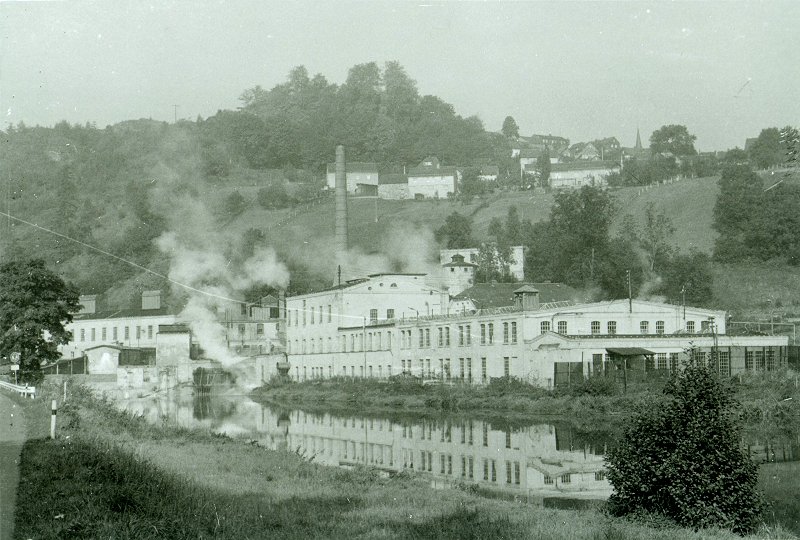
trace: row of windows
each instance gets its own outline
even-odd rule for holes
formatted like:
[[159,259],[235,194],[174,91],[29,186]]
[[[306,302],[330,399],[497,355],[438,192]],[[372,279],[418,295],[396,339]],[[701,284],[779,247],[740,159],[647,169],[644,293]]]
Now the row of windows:
[[[311,367],[310,369],[306,366],[302,366],[302,373],[300,366],[295,366],[295,376],[296,380],[318,379],[326,378],[326,371],[328,379],[336,375],[333,366],[321,367]],[[384,371],[384,365],[379,365],[375,366],[371,364],[366,367],[366,377],[372,378],[377,376],[379,378],[388,377],[392,377],[392,368],[391,364],[387,364]],[[365,365],[359,365],[358,368],[354,365],[349,366],[342,366],[341,370],[338,374],[345,377],[356,377],[356,372],[362,379],[365,375]]]
[[[416,367],[412,359],[401,359],[401,369],[403,373],[416,375],[427,378],[438,377],[448,381],[459,380],[463,382],[473,382],[473,363],[471,358],[458,358],[458,373],[453,372],[454,366],[450,358],[442,358],[438,359],[438,370],[436,370],[436,363],[432,364],[430,358],[422,358],[417,361]],[[504,357],[503,362],[504,376],[508,378],[511,374],[512,362],[517,357]],[[487,383],[487,361],[486,357],[482,357],[480,361],[480,380]]]
[[392,332],[387,330],[384,341],[384,332],[355,333],[342,335],[339,338],[339,351],[335,350],[333,339],[332,337],[324,338],[312,338],[308,340],[303,339],[301,340],[287,341],[287,354],[315,354],[320,353],[351,352],[390,350],[392,346]]
[[[332,322],[332,305],[307,306],[307,301],[303,300],[302,308],[287,311],[287,326],[293,326],[322,324],[324,319],[328,323]],[[374,308],[369,311],[369,320],[373,323],[378,321],[379,310]],[[386,310],[386,319],[393,319],[395,316],[395,310],[390,308]]]
[[[97,341],[97,329],[93,327],[88,329],[88,337],[86,328],[81,328],[79,334],[79,341],[84,342],[88,340],[92,342]],[[144,338],[145,330],[141,325],[135,327],[135,339],[140,339]],[[111,341],[119,341],[119,327],[111,327]],[[125,326],[122,328],[123,340],[130,340],[131,327]],[[108,337],[107,327],[100,327],[100,341],[107,341]],[[147,339],[153,339],[153,326],[149,324],[146,328]]]
[[[518,343],[517,321],[502,322],[502,339],[504,344],[514,344]],[[495,323],[479,323],[480,345],[491,345],[495,343]],[[451,326],[435,327],[436,347],[451,347]],[[457,326],[458,336],[457,340],[458,346],[470,346],[472,342],[472,328],[470,324]],[[418,328],[417,333],[417,342],[419,348],[430,348],[432,343],[431,336],[431,328]],[[413,330],[401,330],[401,348],[407,349],[412,347],[413,339]]]
[[[505,461],[506,480],[507,484],[521,485],[521,466],[519,461]],[[497,482],[497,460],[483,459],[483,480]],[[434,461],[432,451],[419,450],[419,471],[433,472]],[[461,467],[460,474],[462,478],[474,479],[474,458],[470,456],[461,456],[460,463]],[[441,453],[439,463],[439,473],[453,475],[453,455]],[[403,467],[409,469],[415,469],[414,458],[414,451],[410,449],[403,449]]]

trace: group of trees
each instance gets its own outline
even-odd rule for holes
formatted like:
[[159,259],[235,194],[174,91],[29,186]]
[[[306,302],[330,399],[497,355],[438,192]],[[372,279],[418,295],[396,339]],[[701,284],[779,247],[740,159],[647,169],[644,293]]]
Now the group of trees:
[[729,166],[723,171],[719,179],[720,193],[714,208],[714,227],[719,234],[715,245],[714,256],[718,261],[731,262],[747,259],[762,260],[780,260],[792,265],[800,265],[800,217],[797,211],[800,206],[800,186],[795,183],[783,182],[778,176],[771,185],[766,185],[760,176],[745,165]]

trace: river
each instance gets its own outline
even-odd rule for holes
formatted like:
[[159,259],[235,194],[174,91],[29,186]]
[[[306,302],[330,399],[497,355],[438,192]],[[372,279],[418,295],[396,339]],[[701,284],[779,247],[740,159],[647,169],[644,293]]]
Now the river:
[[[358,465],[373,467],[389,475],[406,472],[423,478],[436,488],[463,486],[489,497],[501,497],[549,507],[583,507],[604,501],[613,491],[606,477],[603,455],[617,434],[602,428],[588,430],[568,421],[531,421],[523,424],[465,416],[389,416],[377,414],[346,415],[308,412],[262,405],[243,395],[219,393],[194,397],[187,391],[119,401],[123,408],[152,422],[206,429],[232,437],[250,440],[273,450],[294,452],[314,462],[332,466],[351,467]],[[800,497],[800,441],[795,437],[777,443],[752,440],[742,441],[753,459],[761,463],[761,484],[771,505],[771,519],[800,534]]]

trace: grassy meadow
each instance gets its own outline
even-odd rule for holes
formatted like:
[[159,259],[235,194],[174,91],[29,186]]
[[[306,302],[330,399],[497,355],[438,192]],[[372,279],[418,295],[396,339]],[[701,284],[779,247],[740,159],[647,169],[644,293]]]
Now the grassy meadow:
[[[516,502],[478,497],[471,488],[434,490],[422,480],[403,473],[386,478],[367,468],[343,469],[321,466],[295,453],[270,451],[250,441],[233,439],[203,432],[146,423],[143,418],[116,411],[109,402],[93,397],[77,386],[59,410],[59,435],[55,441],[41,438],[30,439],[23,450],[19,491],[15,525],[18,538],[239,538],[516,538],[577,540],[588,539],[732,539],[738,536],[719,530],[694,531],[670,527],[650,528],[643,525],[606,516],[600,508],[581,510],[546,509]],[[764,526],[753,538],[791,538],[789,531]],[[46,407],[39,405],[39,413],[47,415]]]

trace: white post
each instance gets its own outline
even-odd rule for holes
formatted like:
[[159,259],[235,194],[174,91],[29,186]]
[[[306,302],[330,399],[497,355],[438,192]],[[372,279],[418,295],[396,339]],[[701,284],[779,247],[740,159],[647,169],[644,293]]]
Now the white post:
[[65,403],[67,396],[67,382],[65,379],[64,384],[64,395],[63,400]]
[[57,408],[57,404],[56,400],[52,400],[51,407],[51,415],[50,438],[55,440],[56,422]]

